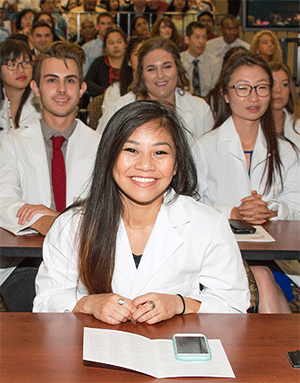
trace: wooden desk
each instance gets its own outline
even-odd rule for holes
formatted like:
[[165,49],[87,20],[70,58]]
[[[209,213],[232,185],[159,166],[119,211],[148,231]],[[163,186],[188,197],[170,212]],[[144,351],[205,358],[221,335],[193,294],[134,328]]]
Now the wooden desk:
[[11,257],[42,257],[42,247],[44,239],[44,236],[37,234],[30,234],[21,236],[17,236],[1,228],[0,229],[0,256]]
[[263,226],[275,240],[275,242],[238,242],[243,258],[247,260],[277,260],[290,259],[294,260],[296,259],[300,260],[300,221],[270,221],[263,225]]
[[[1,382],[59,383],[120,382],[189,382],[230,382],[234,383],[275,382],[300,382],[300,370],[292,368],[287,358],[286,353],[300,348],[299,326],[300,314],[193,314],[175,317],[168,321],[153,325],[125,323],[117,326],[111,326],[98,321],[92,316],[81,314],[43,314],[21,313],[0,313],[1,340],[0,377]],[[170,338],[175,332],[203,332],[209,339],[220,338],[237,379],[203,378],[181,378],[164,380],[129,371],[84,366],[82,358],[83,346],[83,326],[92,327],[108,328],[137,333],[152,338]]]
[[[263,242],[259,243],[249,242],[239,242],[239,246],[244,259],[259,260],[290,259],[296,259],[300,260],[300,221],[273,221],[265,224],[264,227],[276,240],[275,242]],[[17,257],[42,257],[42,245],[45,238],[39,234],[33,234],[22,236],[17,236],[5,230],[0,228],[0,256]]]

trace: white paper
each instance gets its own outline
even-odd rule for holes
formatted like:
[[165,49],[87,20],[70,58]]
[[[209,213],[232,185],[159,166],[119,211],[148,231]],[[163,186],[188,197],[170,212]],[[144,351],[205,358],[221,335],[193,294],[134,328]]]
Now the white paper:
[[240,242],[273,242],[276,240],[261,226],[253,226],[256,228],[256,232],[253,234],[234,234],[237,241]]
[[83,360],[107,364],[121,367],[137,371],[157,378],[180,377],[222,377],[235,378],[234,374],[220,340],[209,340],[212,356],[211,361],[179,361],[175,359],[173,348],[172,340],[159,339],[153,340],[136,334],[113,330],[90,328],[84,327],[83,352]]

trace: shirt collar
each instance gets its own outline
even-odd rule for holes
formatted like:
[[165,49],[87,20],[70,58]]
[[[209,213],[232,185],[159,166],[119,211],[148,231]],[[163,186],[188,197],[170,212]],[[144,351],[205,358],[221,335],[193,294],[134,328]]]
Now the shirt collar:
[[66,141],[70,138],[76,128],[77,122],[74,118],[74,120],[71,124],[65,131],[61,133],[57,131],[48,125],[44,118],[43,118],[40,120],[42,132],[45,140],[48,141],[50,141],[52,136],[62,136],[64,137]]

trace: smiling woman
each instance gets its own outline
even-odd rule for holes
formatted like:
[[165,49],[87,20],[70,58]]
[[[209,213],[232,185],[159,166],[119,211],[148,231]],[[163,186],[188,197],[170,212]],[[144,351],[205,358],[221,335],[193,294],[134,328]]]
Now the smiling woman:
[[41,115],[32,103],[33,99],[29,84],[32,78],[32,54],[27,44],[21,41],[7,39],[7,40],[0,44],[0,67],[1,65],[0,77],[0,137],[12,129],[18,128],[21,125],[31,122],[36,119],[41,117]]
[[101,133],[104,129],[109,119],[116,110],[129,103],[136,100],[145,100],[147,99],[168,102],[175,107],[177,111],[181,116],[187,128],[197,137],[210,130],[213,125],[213,118],[209,107],[205,101],[188,93],[189,87],[189,81],[187,77],[186,72],[180,60],[180,55],[177,47],[172,41],[161,37],[147,39],[138,52],[138,64],[135,72],[133,81],[130,87],[131,91],[109,106],[105,111],[99,122],[97,130]]
[[175,315],[197,312],[245,312],[249,305],[248,283],[239,251],[227,221],[222,214],[196,201],[196,171],[184,128],[176,115],[167,107],[158,102],[140,101],[126,105],[115,114],[109,122],[103,134],[98,150],[93,179],[88,198],[78,206],[62,214],[57,220],[45,239],[43,259],[37,278],[37,294],[34,304],[34,311],[79,312],[88,313],[107,323],[116,324],[130,320],[151,324],[171,318]]
[[[231,56],[223,67],[220,79],[220,87],[222,95],[217,105],[217,115],[214,129],[199,140],[196,151],[200,193],[202,201],[219,209],[229,218],[245,221],[251,224],[262,224],[270,219],[300,220],[300,181],[299,174],[300,170],[299,155],[296,149],[286,139],[277,136],[271,110],[270,103],[273,81],[272,75],[266,62],[258,54],[237,52]],[[276,284],[269,268],[265,266],[250,266],[258,284],[260,299],[259,312],[290,312],[287,302],[282,292]]]

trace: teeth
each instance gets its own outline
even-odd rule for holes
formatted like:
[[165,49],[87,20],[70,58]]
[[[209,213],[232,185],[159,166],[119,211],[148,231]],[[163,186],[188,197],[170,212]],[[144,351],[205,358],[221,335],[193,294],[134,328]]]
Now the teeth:
[[148,181],[148,183],[156,181],[155,180],[155,178],[148,178],[136,177],[132,177],[132,179],[138,182],[145,183],[147,183]]

